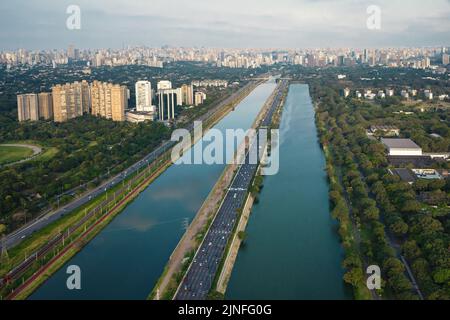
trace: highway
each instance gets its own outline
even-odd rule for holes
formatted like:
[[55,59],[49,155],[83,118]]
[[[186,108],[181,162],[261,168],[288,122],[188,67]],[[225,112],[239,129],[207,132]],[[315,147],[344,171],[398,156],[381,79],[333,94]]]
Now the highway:
[[[238,218],[238,210],[242,209],[247,196],[248,190],[256,173],[258,168],[258,164],[251,164],[249,152],[247,151],[244,162],[239,168],[209,229],[175,295],[175,300],[205,300],[211,288],[220,263],[221,263],[228,242],[231,237]],[[285,80],[278,86],[276,94],[269,109],[260,123],[260,127],[268,127],[271,123],[274,114],[282,99],[283,92],[287,85]],[[258,143],[256,138],[250,143]],[[258,150],[266,146],[258,146]],[[250,146],[247,150],[251,150]]]
[[[171,149],[177,142],[171,141],[167,141],[142,159],[128,168],[102,184],[66,205],[52,212],[42,215],[21,228],[10,234],[5,237],[0,244],[0,252],[4,247],[8,249],[12,248],[37,231],[56,221],[65,215],[82,206],[90,201],[126,179],[130,176],[151,163],[167,151]],[[204,121],[210,118],[216,113],[221,111],[223,107],[231,103],[253,84],[254,82],[248,84],[229,97],[220,102],[218,105],[197,119],[197,121]],[[194,129],[194,124],[190,123],[186,128],[189,132]]]

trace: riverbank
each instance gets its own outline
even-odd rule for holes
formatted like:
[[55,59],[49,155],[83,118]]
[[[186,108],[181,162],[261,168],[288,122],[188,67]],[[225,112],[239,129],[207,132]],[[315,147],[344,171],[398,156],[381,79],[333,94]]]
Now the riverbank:
[[[139,193],[144,190],[160,175],[172,164],[170,157],[170,150],[153,163],[159,164],[153,170],[157,172],[149,178],[144,180],[143,184],[138,184],[132,191],[132,197],[127,197],[126,202],[115,208],[109,214],[108,219],[105,218],[99,226],[97,223],[95,230],[90,230],[89,234],[86,234],[78,240],[83,240],[83,247],[92,239],[130,203],[134,200]],[[52,274],[56,272],[59,268],[54,266],[61,266],[79,252],[81,248],[74,246],[70,249],[76,248],[76,250],[68,250],[64,252],[64,255],[59,254],[55,260],[51,260],[51,265],[49,265],[40,269],[40,277],[34,277],[32,280],[33,284],[27,283],[26,290],[22,290],[26,293],[22,295],[15,294],[16,297],[24,298],[28,295],[48,278]],[[205,120],[204,127],[209,128],[213,126],[225,116],[260,84],[260,82],[253,82],[247,87],[231,102],[225,105],[221,105],[221,108],[212,114],[209,118]],[[57,223],[51,226],[53,230],[57,231],[59,227]],[[46,239],[51,239],[51,236],[47,236]],[[36,234],[32,237],[37,237],[40,235]],[[125,186],[128,182],[127,180],[124,184]],[[28,290],[28,288],[32,288],[32,290]],[[100,198],[105,196],[101,195]],[[47,234],[49,233],[47,229]]]

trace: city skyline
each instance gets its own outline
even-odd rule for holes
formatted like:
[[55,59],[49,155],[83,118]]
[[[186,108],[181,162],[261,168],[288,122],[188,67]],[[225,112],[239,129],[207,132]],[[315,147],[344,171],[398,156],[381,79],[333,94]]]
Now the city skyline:
[[[162,45],[236,48],[253,47],[263,48],[280,47],[284,48],[341,47],[402,47],[448,45],[450,41],[450,0],[433,0],[433,6],[419,1],[363,1],[348,0],[337,2],[325,0],[318,1],[304,0],[299,1],[283,0],[276,3],[264,0],[239,2],[235,0],[224,2],[198,0],[187,2],[177,0],[148,2],[136,0],[126,2],[112,1],[78,1],[81,12],[81,30],[70,30],[66,28],[67,6],[74,4],[69,1],[60,1],[56,4],[46,0],[32,2],[20,0],[9,4],[0,3],[1,13],[0,50],[27,49],[61,49],[72,43],[78,47],[103,47],[118,48],[124,45],[157,47]],[[366,11],[370,5],[377,5],[381,10],[381,30],[368,30],[366,23],[369,16]]]

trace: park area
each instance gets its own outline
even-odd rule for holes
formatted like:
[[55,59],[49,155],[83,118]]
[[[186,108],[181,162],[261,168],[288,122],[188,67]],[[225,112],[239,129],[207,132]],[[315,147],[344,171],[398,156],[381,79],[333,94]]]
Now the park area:
[[10,144],[6,145],[0,145],[0,165],[15,163],[16,162],[27,159],[42,152],[41,148],[34,146],[28,145]]

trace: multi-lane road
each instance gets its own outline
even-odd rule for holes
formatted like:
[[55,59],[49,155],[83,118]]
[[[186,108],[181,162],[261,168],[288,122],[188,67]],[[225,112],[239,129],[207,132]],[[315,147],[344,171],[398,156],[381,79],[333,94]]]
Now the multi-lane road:
[[[167,141],[147,155],[141,160],[102,184],[66,205],[50,213],[43,215],[32,221],[23,227],[5,237],[0,244],[0,252],[4,246],[7,250],[15,246],[35,232],[43,228],[56,221],[65,215],[82,206],[123,181],[146,166],[150,164],[167,151],[171,149],[177,142],[171,141]],[[222,111],[223,107],[232,103],[244,92],[255,84],[252,82],[221,102],[214,108],[197,119],[197,121],[204,121],[210,118],[216,113]],[[192,123],[185,128],[191,132],[195,125]]]
[[[239,168],[208,231],[193,260],[175,295],[175,300],[205,300],[210,291],[219,266],[223,258],[227,244],[232,234],[239,215],[238,211],[243,208],[250,185],[259,165],[250,163],[250,154],[247,150],[244,163]],[[277,92],[269,109],[260,123],[260,127],[266,127],[270,125],[275,111],[280,104],[287,82],[283,81],[277,88]],[[258,143],[258,139],[254,139],[251,143]],[[257,150],[266,146],[258,146]]]

